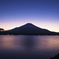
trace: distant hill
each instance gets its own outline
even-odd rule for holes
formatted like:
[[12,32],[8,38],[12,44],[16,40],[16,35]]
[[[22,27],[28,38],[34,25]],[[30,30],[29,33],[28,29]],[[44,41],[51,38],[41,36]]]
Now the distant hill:
[[4,31],[4,29],[2,28],[0,28],[0,31]]
[[2,28],[0,28],[0,36],[4,31],[4,29]]
[[24,25],[23,26],[12,29],[13,30],[4,31],[3,34],[9,34],[20,35],[18,34],[23,35],[59,35],[59,33],[48,31],[50,30],[43,29],[36,26],[30,23],[28,23]]

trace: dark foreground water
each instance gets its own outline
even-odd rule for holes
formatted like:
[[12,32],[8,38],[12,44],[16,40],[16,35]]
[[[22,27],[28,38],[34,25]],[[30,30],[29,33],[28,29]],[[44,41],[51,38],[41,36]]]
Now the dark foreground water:
[[9,35],[11,36],[5,35],[1,35],[0,38],[0,59],[50,59],[50,57],[55,55],[55,54],[59,53],[59,36],[23,36]]

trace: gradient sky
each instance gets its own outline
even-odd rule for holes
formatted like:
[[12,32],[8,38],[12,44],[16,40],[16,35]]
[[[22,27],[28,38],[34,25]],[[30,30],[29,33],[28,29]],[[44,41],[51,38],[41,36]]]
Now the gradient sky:
[[13,28],[18,27],[27,23],[31,23],[39,27],[47,29],[51,31],[59,32],[59,0],[0,0],[0,28],[4,28],[6,30],[12,29]]

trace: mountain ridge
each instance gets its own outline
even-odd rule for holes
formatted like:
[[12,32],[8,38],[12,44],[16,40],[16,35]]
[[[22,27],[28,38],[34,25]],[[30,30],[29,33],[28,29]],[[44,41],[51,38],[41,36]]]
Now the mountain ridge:
[[4,35],[8,34],[12,35],[10,34],[17,35],[59,35],[59,33],[48,31],[50,30],[39,28],[41,27],[36,27],[38,26],[31,24],[33,23],[28,23],[19,27],[17,27],[13,29],[6,31],[5,31],[0,34],[6,34]]

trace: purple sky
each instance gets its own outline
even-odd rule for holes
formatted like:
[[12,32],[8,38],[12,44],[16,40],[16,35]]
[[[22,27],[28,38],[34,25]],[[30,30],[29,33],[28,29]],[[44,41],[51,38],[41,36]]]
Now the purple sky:
[[32,23],[37,26],[43,28],[47,29],[51,31],[59,32],[59,0],[0,0],[0,28],[5,28],[3,29],[8,30],[13,28],[18,27],[27,23]]

